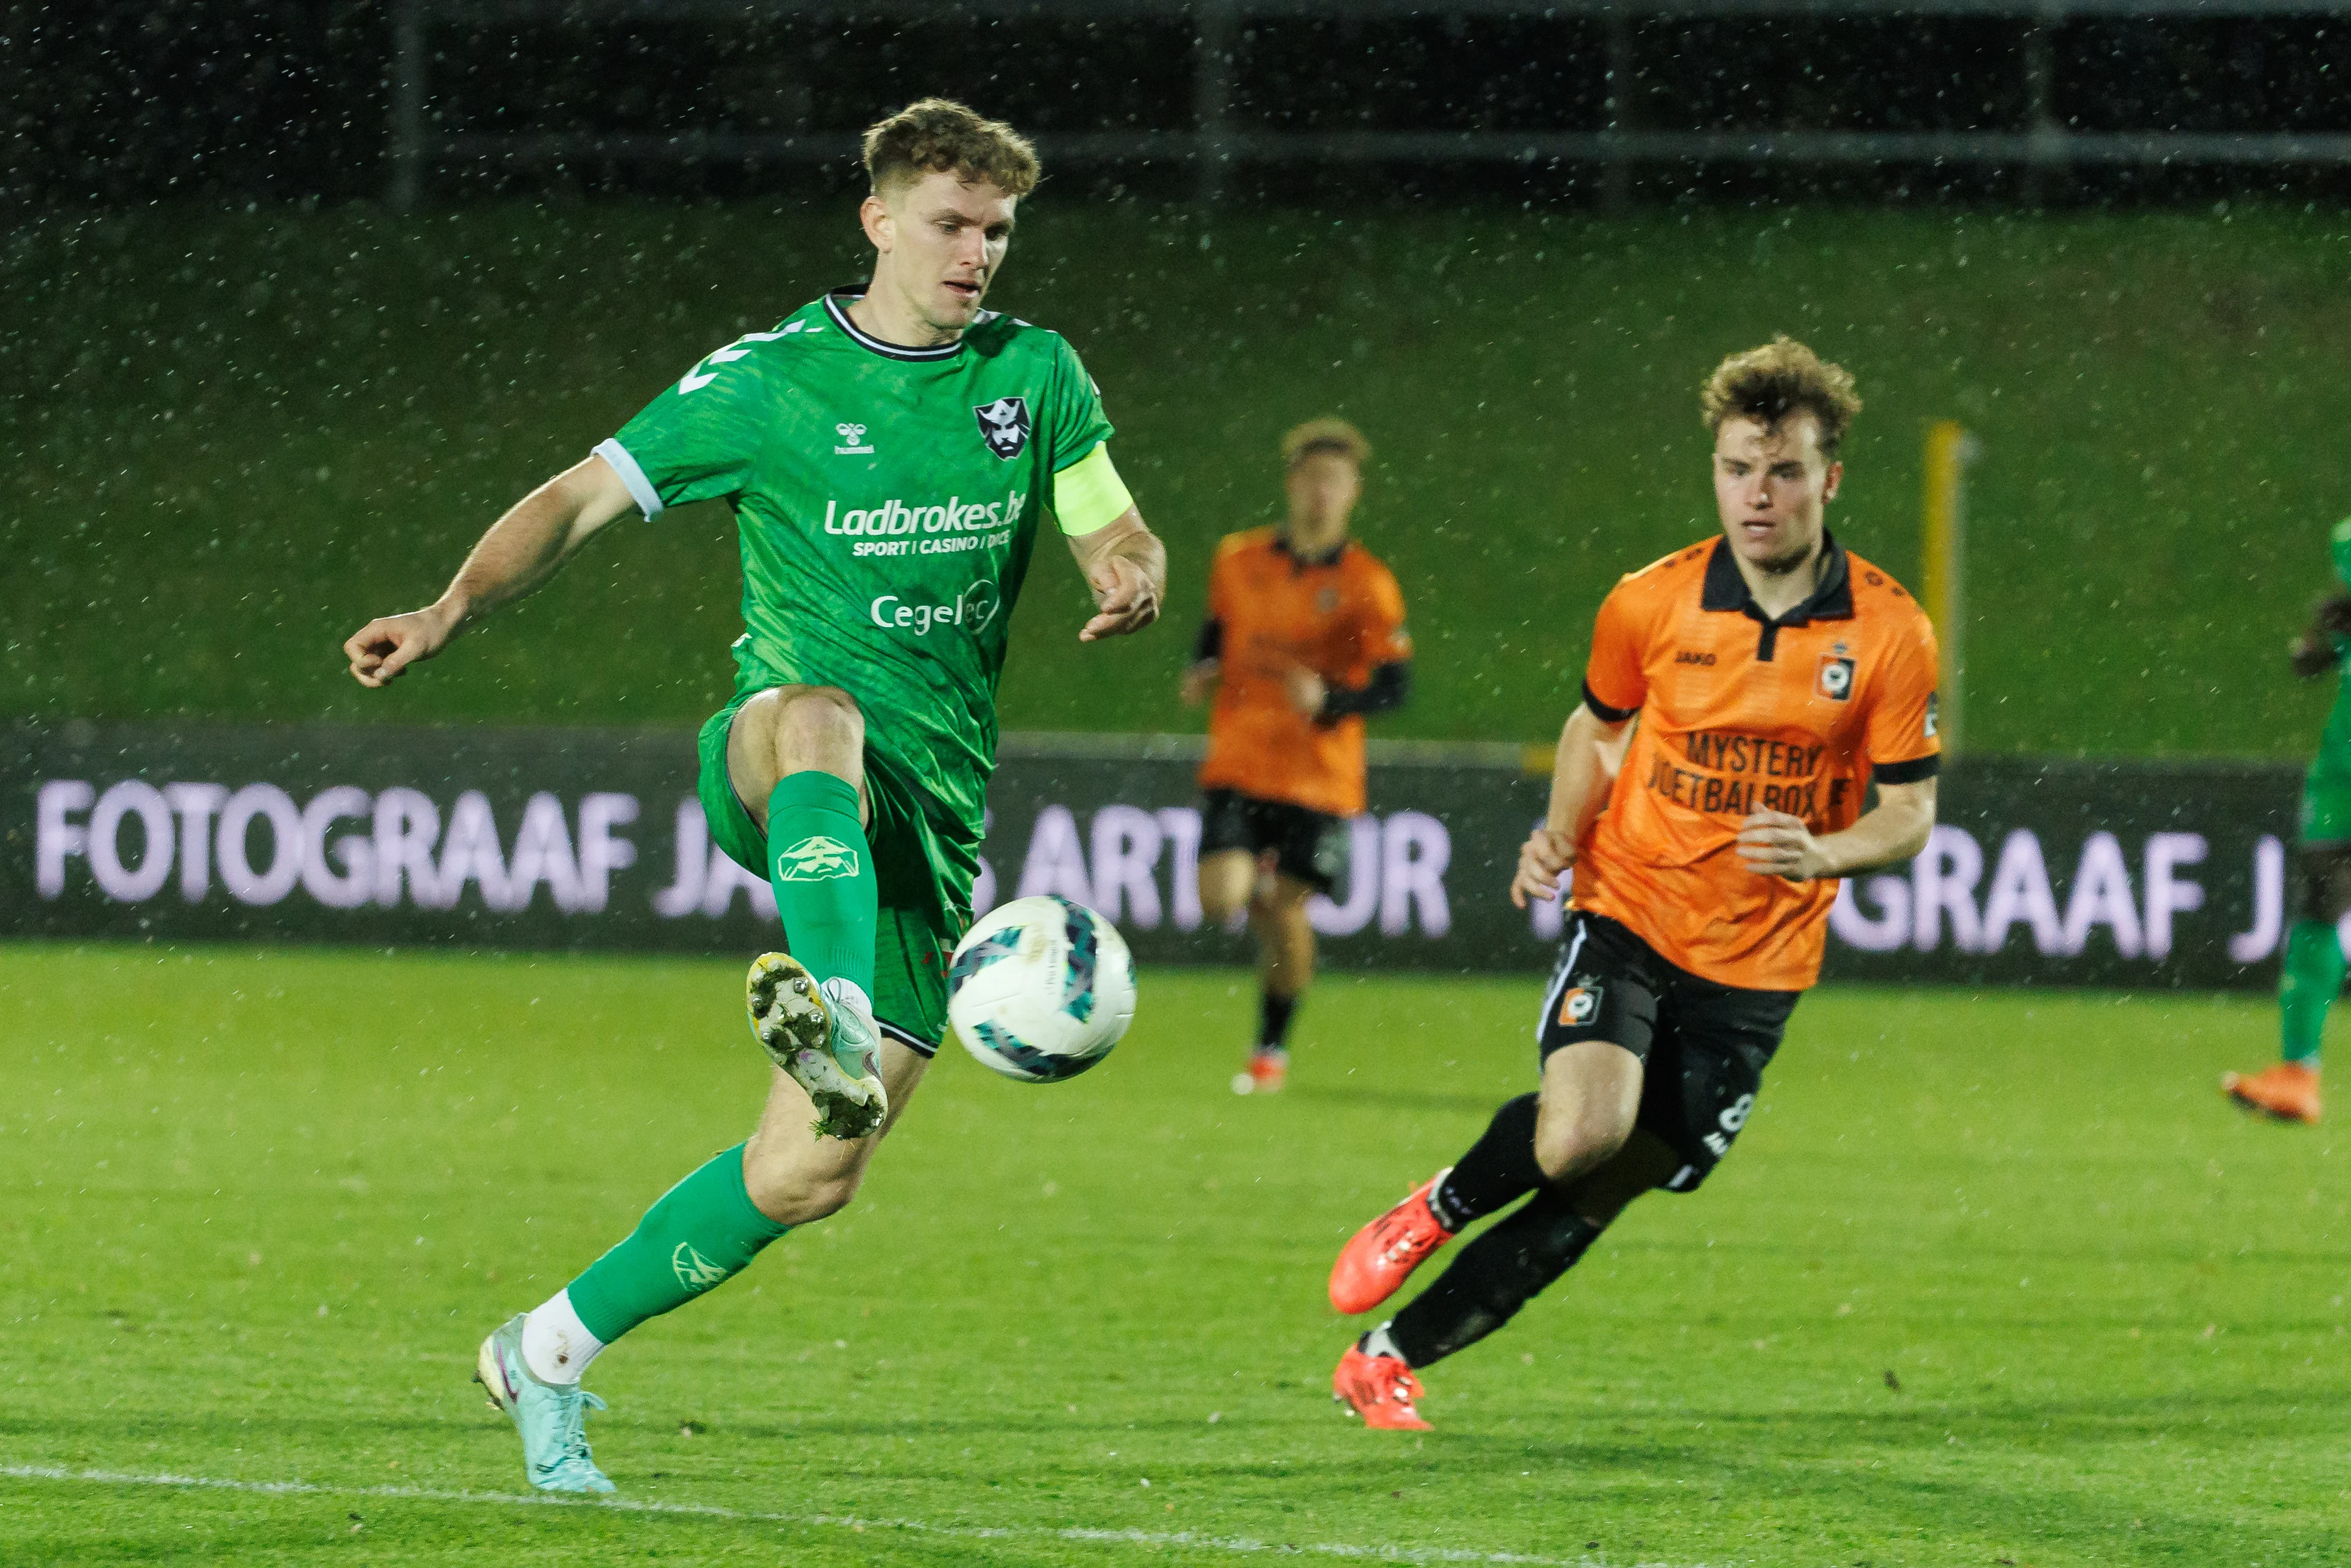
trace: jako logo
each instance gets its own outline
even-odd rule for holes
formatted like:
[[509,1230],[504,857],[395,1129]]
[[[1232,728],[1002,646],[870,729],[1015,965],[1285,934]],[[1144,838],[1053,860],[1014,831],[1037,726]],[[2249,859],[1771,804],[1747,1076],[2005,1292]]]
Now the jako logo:
[[977,633],[991,622],[1001,605],[1000,592],[992,581],[975,581],[952,603],[918,604],[905,602],[896,594],[879,595],[869,606],[870,620],[875,626],[910,628],[922,636],[936,626],[956,626]]
[[1677,652],[1675,659],[1675,664],[1713,666],[1716,663],[1716,656],[1712,652],[1699,653],[1684,650]]
[[1000,502],[966,504],[953,497],[945,504],[910,507],[893,498],[862,510],[837,511],[837,503],[828,500],[822,531],[831,535],[876,536],[987,530],[1018,523],[1025,506],[1026,495],[1015,489]]

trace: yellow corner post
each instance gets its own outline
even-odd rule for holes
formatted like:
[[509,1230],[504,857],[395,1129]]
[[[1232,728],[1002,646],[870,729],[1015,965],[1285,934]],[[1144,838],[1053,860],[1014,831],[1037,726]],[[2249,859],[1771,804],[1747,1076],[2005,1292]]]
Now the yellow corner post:
[[1965,700],[1965,474],[1980,449],[1976,439],[1957,421],[1942,420],[1928,426],[1924,467],[1923,542],[1924,571],[1922,602],[1935,628],[1940,651],[1938,730],[1945,754],[1956,754],[1962,743]]

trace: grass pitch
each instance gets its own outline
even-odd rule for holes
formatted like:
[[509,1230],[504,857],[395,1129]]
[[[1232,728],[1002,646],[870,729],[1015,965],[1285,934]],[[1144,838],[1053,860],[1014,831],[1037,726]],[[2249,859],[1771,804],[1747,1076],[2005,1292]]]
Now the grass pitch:
[[629,1508],[526,1501],[516,1440],[466,1382],[475,1341],[609,1245],[667,1183],[748,1126],[765,1072],[737,1017],[737,966],[720,962],[10,946],[1,950],[0,1562],[1211,1563],[1290,1548],[1322,1558],[1677,1564],[2314,1564],[2341,1562],[2347,1414],[2344,1164],[2334,1133],[2252,1124],[2221,1104],[2213,1075],[2268,1055],[2270,1011],[2254,1000],[1836,990],[1808,999],[1736,1154],[1699,1195],[1647,1199],[1518,1324],[1429,1375],[1430,1436],[1369,1434],[1335,1413],[1325,1380],[1350,1328],[1322,1301],[1323,1272],[1341,1237],[1465,1145],[1499,1099],[1530,1082],[1532,980],[1333,982],[1309,1001],[1290,1093],[1238,1101],[1226,1089],[1251,1007],[1245,976],[1151,972],[1134,1034],[1097,1073],[1047,1090],[1005,1084],[949,1049],[852,1209],[775,1246],[748,1274],[616,1348],[590,1380],[613,1406],[590,1430]]

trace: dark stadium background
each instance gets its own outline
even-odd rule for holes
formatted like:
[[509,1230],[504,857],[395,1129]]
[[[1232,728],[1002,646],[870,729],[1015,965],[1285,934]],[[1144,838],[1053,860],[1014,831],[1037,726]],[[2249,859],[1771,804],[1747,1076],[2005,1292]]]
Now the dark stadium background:
[[[1190,124],[1193,22],[1163,7],[1137,16],[1113,0],[1081,20],[1063,6],[937,5],[919,18],[847,5],[762,17],[759,5],[637,7],[647,16],[566,25],[559,5],[525,17],[435,23],[430,47],[449,129],[854,131],[904,99],[934,91],[963,96],[1040,134],[1181,130]],[[2210,16],[2138,16],[2127,5],[2050,25],[1965,4],[1873,16],[1820,5],[1808,16],[1740,16],[1754,6],[1698,5],[1631,25],[1634,79],[1625,122],[1652,129],[2024,129],[2031,114],[2020,58],[2037,26],[2046,34],[2055,116],[2076,131],[2351,131],[2351,24],[2321,7],[2209,6]],[[335,204],[380,196],[386,186],[396,5],[359,3],[100,4],[12,5],[4,12],[7,196],[28,206],[120,207],[187,198]],[[1236,123],[1300,131],[1594,128],[1607,120],[1609,41],[1600,15],[1496,16],[1438,5],[1427,16],[1248,16],[1233,67]],[[513,194],[634,193],[674,198],[808,193],[805,176],[713,166],[684,176],[619,164],[567,171],[521,170],[468,185]],[[1441,165],[1362,182],[1351,197],[1591,200],[1596,182],[1570,171],[1468,172]],[[1970,174],[1916,168],[1772,177],[1777,193],[1936,201],[2012,194],[2015,171]],[[2064,205],[2167,203],[2247,192],[2242,172],[2187,166],[2050,181],[2041,198]],[[1754,183],[1717,171],[1658,170],[1637,182],[1645,200],[1752,201]],[[1236,193],[1327,201],[1340,193],[1320,169],[1304,178],[1243,177]],[[2258,191],[2343,195],[2343,172],[2303,167],[2252,183]],[[1182,190],[1181,170],[1102,175],[1113,191]],[[849,190],[849,169],[836,163],[828,183]]]
[[[1690,389],[1720,353],[1787,329],[1854,366],[1866,398],[1838,526],[1854,547],[1917,582],[1920,437],[1937,418],[1973,428],[1970,747],[2058,755],[2298,752],[2326,694],[2278,677],[2278,648],[2323,575],[2320,528],[2344,509],[2330,393],[2351,350],[2344,289],[2347,27],[2329,15],[2032,18],[1993,14],[1599,16],[1242,17],[1224,61],[1229,133],[1435,134],[1415,160],[1194,162],[1149,149],[1189,124],[1199,64],[1185,16],[838,10],[757,22],[728,6],[589,25],[550,7],[480,5],[416,30],[422,132],[558,138],[565,151],[444,157],[415,171],[411,212],[390,211],[396,6],[106,5],[0,11],[4,416],[0,712],[29,716],[693,722],[726,681],[735,570],[725,517],[713,507],[615,535],[548,594],[406,688],[362,702],[331,650],[367,614],[429,596],[488,517],[601,437],[706,349],[855,274],[853,131],[913,94],[946,89],[1037,130],[1050,167],[996,302],[1069,332],[1104,386],[1144,509],[1176,549],[1168,630],[1093,655],[1099,682],[1050,678],[1075,585],[1045,576],[1022,610],[1003,711],[1013,729],[1184,730],[1198,722],[1172,697],[1213,538],[1270,516],[1275,434],[1317,410],[1349,413],[1381,448],[1363,531],[1402,571],[1425,649],[1419,702],[1380,726],[1389,737],[1541,741],[1574,694],[1591,610],[1615,572],[1710,528]],[[1644,132],[2201,136],[2195,157],[2138,152],[2108,162],[1445,159],[1447,136],[1589,131],[1610,119]],[[715,134],[789,141],[794,155],[666,161],[642,149]],[[2229,148],[2305,137],[2249,162]],[[1633,85],[1612,102],[1611,50]]]

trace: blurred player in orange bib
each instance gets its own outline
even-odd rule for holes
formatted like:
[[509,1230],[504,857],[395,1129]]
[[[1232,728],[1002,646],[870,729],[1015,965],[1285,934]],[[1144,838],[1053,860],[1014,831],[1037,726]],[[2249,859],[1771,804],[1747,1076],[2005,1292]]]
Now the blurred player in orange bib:
[[[1372,1427],[1420,1427],[1418,1370],[1490,1334],[1573,1264],[1629,1201],[1654,1187],[1686,1193],[1699,1186],[1741,1130],[1799,995],[1818,977],[1827,917],[1843,875],[1914,856],[1927,843],[1935,815],[1937,647],[1925,614],[1898,584],[1834,540],[1823,520],[1843,476],[1836,448],[1859,404],[1847,373],[1785,338],[1724,361],[1702,389],[1722,537],[1676,552],[1621,580],[1599,610],[1581,705],[1566,723],[1557,749],[1549,813],[1525,843],[1510,894],[1517,904],[1552,897],[1562,873],[1574,869],[1562,945],[1535,1025],[1541,1089],[1505,1103],[1476,1145],[1351,1239],[1333,1267],[1329,1293],[1342,1312],[1365,1312],[1387,1299],[1419,1263],[1476,1220],[1528,1199],[1459,1254],[1435,1284],[1344,1353],[1333,1391]],[[1612,782],[1608,759],[1635,726]]]
[[1233,1081],[1237,1092],[1278,1091],[1286,1078],[1288,1029],[1311,976],[1315,948],[1307,900],[1330,890],[1348,860],[1348,819],[1365,810],[1364,717],[1400,706],[1408,693],[1410,648],[1401,593],[1389,570],[1347,533],[1371,448],[1352,424],[1324,418],[1294,428],[1283,440],[1287,514],[1284,524],[1227,536],[1211,567],[1207,612],[1182,695],[1192,705],[1214,698],[1206,760],[1199,890],[1204,915],[1221,924],[1246,907],[1259,946],[1262,989],[1259,1030],[1246,1070]]

